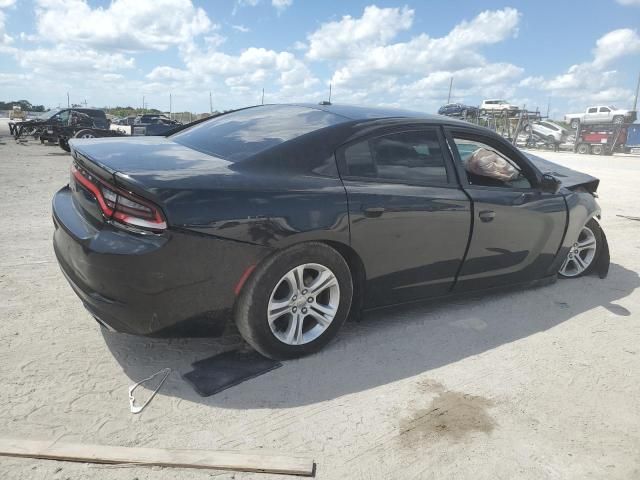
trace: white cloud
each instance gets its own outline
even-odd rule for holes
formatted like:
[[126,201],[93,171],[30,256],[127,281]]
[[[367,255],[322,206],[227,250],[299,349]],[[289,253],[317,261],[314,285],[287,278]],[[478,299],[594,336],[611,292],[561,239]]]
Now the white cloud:
[[326,23],[307,37],[309,43],[307,58],[314,60],[330,60],[336,65],[331,80],[336,96],[341,101],[376,103],[392,98],[395,104],[417,108],[434,109],[445,98],[450,79],[454,76],[454,96],[459,99],[488,95],[507,97],[514,94],[514,81],[523,74],[523,69],[510,63],[491,63],[480,52],[484,46],[501,42],[517,35],[520,13],[512,8],[483,12],[468,21],[463,21],[453,27],[450,32],[441,37],[432,37],[425,33],[418,34],[406,41],[393,43],[393,39],[401,32],[412,27],[414,12],[407,8],[380,8],[372,6],[366,8],[360,18],[348,16],[338,21]]
[[622,57],[640,53],[640,37],[636,31],[629,29],[619,29],[607,33],[598,39],[593,50],[593,57],[592,61],[571,65],[566,72],[550,78],[539,76],[527,77],[520,82],[520,86],[533,88],[546,91],[550,96],[568,98],[571,104],[598,103],[626,103],[632,96],[631,90],[616,86],[618,74],[616,70],[608,69],[613,62]]
[[164,83],[182,90],[199,90],[203,84],[216,91],[228,92],[225,99],[228,103],[234,99],[240,103],[256,103],[252,96],[264,87],[271,91],[277,90],[279,95],[288,97],[288,101],[296,101],[319,83],[305,64],[292,53],[252,47],[244,50],[237,55],[231,55],[220,51],[215,48],[202,49],[193,44],[181,48],[181,55],[185,65],[184,69],[167,66],[156,67],[146,77],[151,81]]
[[233,29],[243,33],[246,33],[250,31],[250,28],[247,27],[243,25],[232,25],[232,27]]
[[6,8],[11,7],[16,4],[16,0],[0,0],[0,8]]
[[620,29],[609,32],[597,40],[594,55],[593,66],[597,68],[601,68],[605,66],[620,57],[637,53],[640,53],[640,37],[636,31],[628,29]]
[[274,7],[280,12],[284,11],[285,9],[289,7],[293,4],[293,0],[272,0],[272,6]]
[[29,69],[35,73],[58,71],[67,73],[80,72],[111,72],[124,69],[129,69],[135,66],[135,60],[120,53],[108,54],[84,48],[61,47],[55,48],[37,48],[32,50],[16,51],[15,56],[21,67]]
[[6,16],[4,12],[0,10],[0,46],[7,45],[13,43],[13,38],[6,33],[5,23],[6,19]]
[[362,49],[385,44],[401,31],[409,29],[413,21],[414,11],[407,7],[399,8],[382,8],[372,5],[365,8],[362,17],[356,19],[349,15],[345,16],[339,21],[335,21],[323,24],[320,28],[308,36],[309,48],[307,54],[308,58],[315,60],[347,58],[358,54]]
[[618,3],[625,6],[640,6],[640,0],[616,0],[617,2]]
[[93,8],[84,0],[37,0],[36,17],[37,30],[41,38],[53,42],[80,44],[100,49],[127,51],[164,50],[171,46],[183,44],[192,41],[194,37],[210,31],[213,26],[204,9],[194,7],[191,0],[114,0],[107,8],[99,7]]

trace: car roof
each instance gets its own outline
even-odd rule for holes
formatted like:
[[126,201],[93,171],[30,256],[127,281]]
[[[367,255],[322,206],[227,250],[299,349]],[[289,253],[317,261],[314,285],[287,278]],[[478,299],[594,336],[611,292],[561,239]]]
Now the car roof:
[[320,110],[337,115],[349,120],[368,120],[390,118],[412,118],[441,120],[443,117],[416,111],[385,107],[374,107],[356,106],[344,104],[317,104],[304,103],[300,104],[289,104],[291,105],[313,109]]

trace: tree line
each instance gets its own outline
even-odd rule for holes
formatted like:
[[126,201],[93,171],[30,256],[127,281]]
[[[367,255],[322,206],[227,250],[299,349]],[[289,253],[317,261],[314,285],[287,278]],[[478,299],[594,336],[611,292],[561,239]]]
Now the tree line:
[[9,102],[0,101],[0,110],[12,110],[14,105],[20,106],[23,111],[42,112],[46,111],[44,105],[32,105],[29,101],[25,100],[17,100],[15,101],[7,101]]

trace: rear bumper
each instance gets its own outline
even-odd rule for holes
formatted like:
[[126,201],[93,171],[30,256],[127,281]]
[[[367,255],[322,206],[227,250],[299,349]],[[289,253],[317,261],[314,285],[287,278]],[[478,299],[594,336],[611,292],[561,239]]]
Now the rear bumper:
[[55,253],[65,277],[90,313],[105,325],[116,331],[139,335],[160,336],[214,336],[220,334],[231,314],[235,300],[234,287],[248,266],[254,265],[267,253],[264,248],[181,230],[170,230],[160,235],[132,233],[106,223],[96,224],[84,216],[74,202],[71,191],[66,186],[53,197],[53,218],[55,229],[53,241]]

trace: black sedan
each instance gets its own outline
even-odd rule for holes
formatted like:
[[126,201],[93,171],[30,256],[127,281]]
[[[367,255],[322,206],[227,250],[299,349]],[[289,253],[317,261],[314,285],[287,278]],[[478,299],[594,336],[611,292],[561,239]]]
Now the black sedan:
[[479,111],[477,107],[467,105],[459,103],[450,103],[440,107],[437,113],[441,115],[454,116],[459,116],[464,118],[477,116]]
[[106,328],[131,334],[162,336],[212,335],[232,317],[246,340],[259,351],[273,358],[291,358],[319,350],[335,335],[349,314],[372,308],[499,287],[553,281],[557,276],[574,277],[596,271],[604,278],[609,264],[607,241],[597,219],[601,213],[595,199],[597,179],[524,154],[491,131],[448,118],[404,111],[327,105],[267,105],[234,111],[186,128],[168,137],[108,138],[70,141],[73,158],[70,181],[53,199],[54,248],[63,272],[90,313]]

